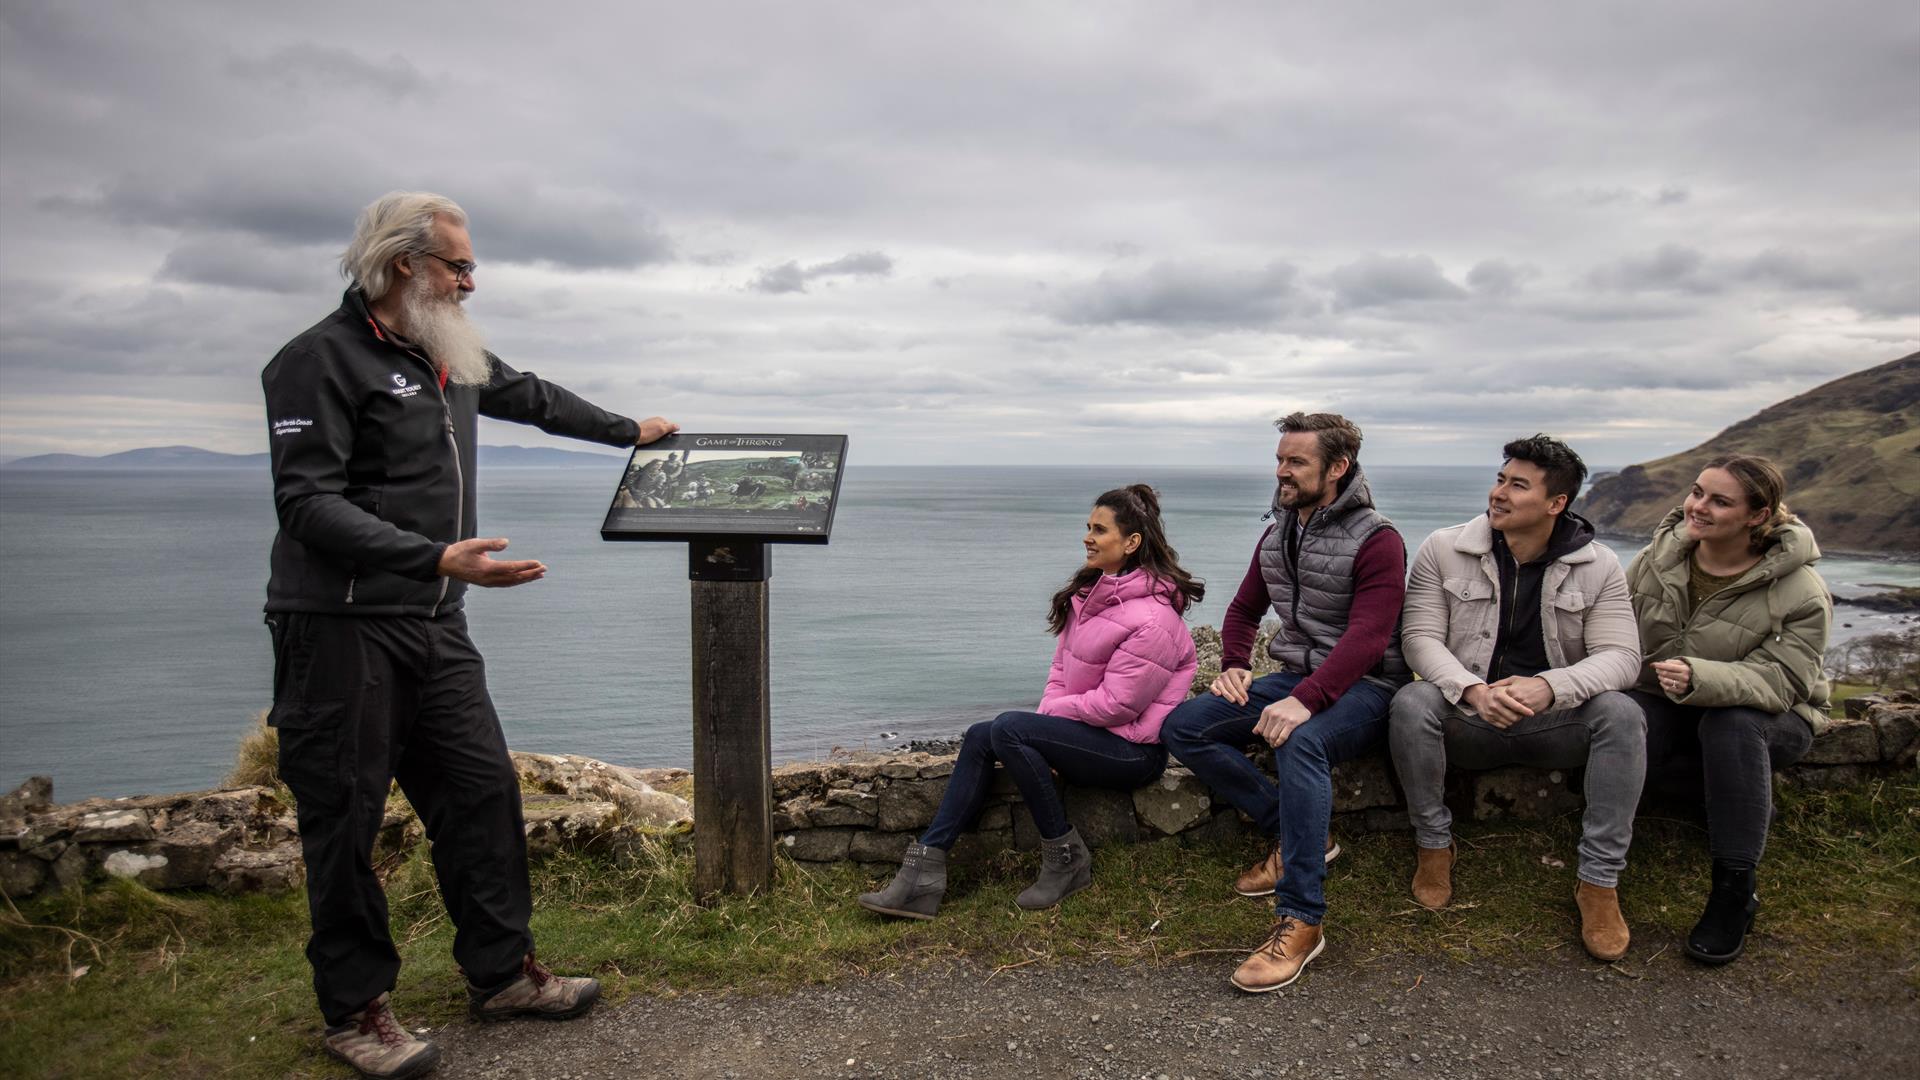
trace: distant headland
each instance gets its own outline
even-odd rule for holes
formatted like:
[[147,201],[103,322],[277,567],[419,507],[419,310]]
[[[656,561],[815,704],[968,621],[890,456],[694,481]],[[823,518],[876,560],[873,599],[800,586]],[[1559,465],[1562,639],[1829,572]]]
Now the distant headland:
[[[226,454],[189,446],[141,448],[102,456],[49,454],[20,458],[0,465],[8,469],[79,470],[240,469],[267,470],[269,454]],[[552,468],[596,467],[605,469],[618,467],[626,458],[619,454],[512,445],[502,446],[483,445],[478,448],[478,463],[489,467]]]
[[1701,467],[1714,457],[1729,453],[1755,454],[1773,459],[1787,475],[1789,507],[1808,523],[1824,551],[1907,556],[1920,555],[1920,352],[1834,380],[1767,408],[1687,451],[1632,466],[1595,481],[1577,509],[1605,532],[1644,538],[1680,500]]

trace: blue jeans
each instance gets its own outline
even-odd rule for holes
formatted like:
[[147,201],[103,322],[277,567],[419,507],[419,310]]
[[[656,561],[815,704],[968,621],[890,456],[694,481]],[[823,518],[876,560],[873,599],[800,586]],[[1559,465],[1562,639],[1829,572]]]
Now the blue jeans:
[[1285,672],[1259,677],[1250,684],[1247,705],[1238,705],[1208,692],[1178,705],[1163,725],[1161,736],[1171,753],[1217,794],[1254,820],[1263,834],[1282,845],[1284,873],[1275,893],[1275,913],[1317,925],[1324,915],[1325,845],[1332,815],[1332,766],[1376,750],[1386,740],[1392,690],[1363,680],[1354,684],[1333,706],[1312,716],[1273,751],[1277,784],[1244,754],[1261,711],[1268,705],[1287,697],[1304,676]]
[[1108,730],[1069,719],[1028,712],[1008,711],[991,721],[974,724],[967,731],[937,814],[919,840],[924,845],[948,850],[977,818],[993,778],[993,763],[1002,762],[1026,802],[1042,839],[1058,839],[1072,829],[1052,774],[1073,785],[1128,790],[1153,782],[1164,770],[1167,750],[1159,744],[1136,744]]

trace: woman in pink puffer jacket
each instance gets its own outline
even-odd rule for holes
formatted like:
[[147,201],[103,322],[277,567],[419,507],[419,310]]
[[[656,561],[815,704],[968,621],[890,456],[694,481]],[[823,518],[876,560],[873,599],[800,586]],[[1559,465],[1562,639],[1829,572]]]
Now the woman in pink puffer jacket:
[[1205,585],[1182,570],[1164,535],[1157,495],[1149,486],[1138,484],[1099,495],[1087,522],[1085,563],[1052,599],[1048,623],[1058,639],[1048,682],[1036,712],[1011,711],[968,728],[937,815],[917,843],[909,844],[900,871],[885,889],[856,898],[861,906],[883,914],[928,920],[936,914],[946,886],[946,855],[960,833],[975,822],[992,780],[995,760],[1004,765],[1020,791],[1043,841],[1040,879],[1015,899],[1022,908],[1047,909],[1090,883],[1090,854],[1068,821],[1053,776],[1075,785],[1131,790],[1159,777],[1167,759],[1158,734],[1164,717],[1187,696],[1198,663],[1183,617],[1185,608],[1202,600]]

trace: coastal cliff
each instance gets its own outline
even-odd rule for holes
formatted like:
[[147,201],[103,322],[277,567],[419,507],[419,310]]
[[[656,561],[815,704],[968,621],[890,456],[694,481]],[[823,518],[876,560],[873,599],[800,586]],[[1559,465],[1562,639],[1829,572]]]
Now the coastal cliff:
[[1645,538],[1667,512],[1677,506],[1704,462],[1726,453],[1765,455],[1780,465],[1788,480],[1788,505],[1811,527],[1824,550],[1909,555],[1920,552],[1920,352],[1840,378],[1777,404],[1731,426],[1700,445],[1683,452],[1632,466],[1594,482],[1576,509],[1606,532]]

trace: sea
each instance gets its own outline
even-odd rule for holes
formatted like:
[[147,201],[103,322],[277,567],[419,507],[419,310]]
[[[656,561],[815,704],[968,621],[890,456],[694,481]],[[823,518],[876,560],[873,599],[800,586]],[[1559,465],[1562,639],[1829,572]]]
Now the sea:
[[[1094,495],[1139,480],[1160,489],[1169,535],[1184,565],[1210,585],[1190,621],[1216,625],[1246,569],[1272,493],[1271,473],[1123,467],[886,467],[849,465],[829,545],[775,547],[771,575],[772,736],[775,761],[819,759],[835,749],[885,749],[916,739],[945,738],[1002,710],[1036,704],[1052,652],[1044,621],[1047,600],[1081,562],[1084,520]],[[0,786],[51,774],[59,800],[216,787],[232,767],[236,745],[271,699],[271,655],[261,612],[274,519],[268,475],[248,469],[112,471],[0,469]],[[551,568],[545,580],[509,590],[471,590],[467,610],[509,742],[516,750],[580,754],[633,766],[685,766],[691,758],[688,576],[685,544],[605,542],[598,535],[623,463],[611,457],[607,467],[483,468],[478,485],[481,533],[511,539],[506,557],[539,558]],[[1376,502],[1415,547],[1431,532],[1477,514],[1492,476],[1483,468],[1370,466]],[[1819,566],[1839,598],[1920,582],[1920,563],[1827,557]],[[1835,639],[1895,627],[1897,618],[1842,605]],[[1625,559],[1640,545],[1613,543]]]

